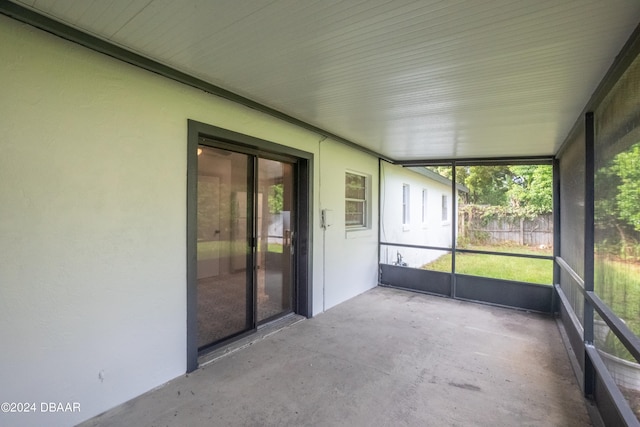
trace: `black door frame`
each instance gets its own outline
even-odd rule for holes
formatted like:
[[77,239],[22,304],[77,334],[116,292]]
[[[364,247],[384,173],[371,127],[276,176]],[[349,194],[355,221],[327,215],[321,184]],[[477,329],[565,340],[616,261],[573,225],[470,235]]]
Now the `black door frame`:
[[[298,159],[294,157],[277,154],[268,154],[256,157],[256,187],[259,180],[260,160],[264,160],[275,161],[288,164],[292,166],[293,173],[292,188],[292,194],[294,209],[294,214],[290,221],[293,225],[294,237],[289,244],[293,247],[293,254],[292,258],[295,259],[297,234],[297,224],[298,216],[296,211],[298,207],[297,199],[299,194],[298,187],[298,183],[295,178],[299,175]],[[263,319],[259,319],[258,312],[258,303],[256,302],[254,315],[257,326],[265,324],[292,313],[297,313],[296,308],[297,287],[295,286],[296,282],[296,267],[292,259],[288,265],[290,267],[289,276],[289,281],[290,293],[289,302],[290,308]],[[254,291],[257,295],[258,291],[257,286],[258,282],[257,275],[257,270],[254,278],[255,282]],[[258,256],[256,252],[256,261]]]
[[210,139],[237,150],[260,157],[288,156],[297,158],[297,179],[296,186],[297,210],[296,214],[297,232],[294,262],[295,273],[293,287],[294,297],[293,312],[308,318],[312,317],[312,224],[311,215],[313,211],[313,154],[300,150],[225,129],[188,119],[187,170],[187,237],[186,241],[187,269],[187,347],[187,373],[198,368],[197,320],[197,187],[198,167],[197,148],[203,139]]

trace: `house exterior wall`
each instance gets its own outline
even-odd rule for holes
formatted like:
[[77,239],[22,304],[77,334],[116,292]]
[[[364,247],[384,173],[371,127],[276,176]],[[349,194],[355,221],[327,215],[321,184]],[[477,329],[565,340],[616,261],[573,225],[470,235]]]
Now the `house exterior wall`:
[[[0,79],[4,82],[0,99],[0,341],[0,402],[78,402],[81,411],[72,413],[0,414],[0,425],[70,425],[92,417],[186,372],[186,212],[187,122],[188,118],[314,153],[314,183],[320,183],[321,173],[325,188],[314,185],[313,240],[313,313],[319,312],[376,285],[376,257],[377,229],[349,241],[339,229],[344,220],[344,179],[335,181],[348,165],[370,175],[377,184],[377,159],[307,131],[256,111],[102,55],[0,15]],[[326,232],[320,226],[320,206],[329,206],[335,211],[336,227]]]
[[[321,143],[320,154],[320,179],[321,209],[331,210],[332,224],[321,231],[326,245],[324,249],[325,275],[324,279],[325,309],[332,307],[377,285],[378,277],[378,265],[377,261],[378,245],[378,160],[343,145],[328,140]],[[345,225],[345,175],[347,171],[367,175],[369,199],[368,207],[370,216],[368,227],[364,229],[347,229]],[[318,285],[313,291],[319,292]],[[315,300],[323,299],[314,295]]]
[[[441,247],[451,247],[452,239],[451,227],[455,222],[455,215],[451,207],[451,186],[439,182],[400,166],[382,162],[381,221],[381,242]],[[397,251],[401,254],[404,262],[410,267],[419,267],[443,255],[440,251],[383,246],[381,250],[381,262],[390,264],[397,261]],[[403,216],[403,185],[409,185],[409,222],[405,224]],[[447,220],[442,219],[442,195],[447,196],[448,206]],[[424,222],[422,215],[423,190],[427,191],[426,209]]]

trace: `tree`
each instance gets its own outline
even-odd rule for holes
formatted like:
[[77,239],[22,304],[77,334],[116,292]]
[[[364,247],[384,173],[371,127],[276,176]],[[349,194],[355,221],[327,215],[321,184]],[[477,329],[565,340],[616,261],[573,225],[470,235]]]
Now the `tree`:
[[640,231],[640,143],[636,143],[629,151],[619,153],[613,160],[612,172],[616,174],[619,180],[618,190],[615,199],[617,206],[618,216],[620,220],[624,221],[636,231]]
[[619,219],[618,205],[615,197],[611,197],[612,192],[615,192],[620,184],[620,178],[610,163],[604,167],[599,168],[595,173],[594,181],[595,187],[594,214],[594,219],[598,241],[602,242],[609,239],[611,230],[621,229],[617,226]]
[[506,193],[509,187],[511,179],[511,175],[508,166],[469,166],[465,184],[470,189],[470,202],[476,204],[498,206],[506,206],[508,201]]
[[612,158],[602,167],[598,168],[595,174],[595,210],[594,214],[596,238],[596,247],[599,253],[614,254],[625,259],[637,259],[640,255],[640,200],[640,141],[625,151],[619,153]]
[[[468,203],[478,205],[487,205],[507,208],[519,216],[530,216],[551,213],[553,201],[553,173],[550,165],[478,165],[476,166],[460,166],[456,168],[456,181],[469,189]],[[451,180],[451,167],[439,166],[428,168]]]
[[276,184],[269,186],[268,198],[268,202],[269,212],[273,214],[280,213],[283,209],[283,185],[282,183]]
[[525,210],[527,213],[537,215],[551,213],[553,208],[553,199],[552,195],[553,187],[553,172],[551,167],[547,165],[519,165],[517,166],[510,166],[511,180],[507,194],[510,201],[513,206]]

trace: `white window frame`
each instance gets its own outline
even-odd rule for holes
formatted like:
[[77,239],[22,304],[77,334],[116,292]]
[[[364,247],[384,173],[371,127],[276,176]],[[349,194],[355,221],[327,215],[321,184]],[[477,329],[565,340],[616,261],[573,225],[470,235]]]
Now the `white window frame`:
[[410,185],[405,183],[403,184],[402,199],[402,224],[405,231],[409,229],[411,219],[410,210]]
[[428,224],[428,189],[424,188],[422,190],[422,209],[421,216],[423,226]]
[[[348,170],[345,173],[345,227],[347,231],[356,230],[361,230],[370,228],[370,202],[371,198],[370,181],[370,176],[365,174]],[[364,199],[347,197],[346,179],[349,175],[357,176],[364,179]],[[350,203],[358,203],[362,204],[362,222],[349,224],[348,219],[347,205]]]
[[442,213],[441,218],[443,223],[448,223],[449,221],[449,209],[448,194],[442,194],[442,204],[441,209],[442,207]]

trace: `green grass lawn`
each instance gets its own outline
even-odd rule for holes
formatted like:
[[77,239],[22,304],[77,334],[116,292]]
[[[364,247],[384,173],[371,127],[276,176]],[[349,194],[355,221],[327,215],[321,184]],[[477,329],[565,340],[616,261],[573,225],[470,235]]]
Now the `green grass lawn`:
[[268,246],[268,252],[277,253],[283,253],[283,245],[278,243],[269,243]]
[[[211,259],[219,256],[229,250],[230,244],[231,243],[235,253],[232,255],[242,255],[246,253],[246,246],[244,242],[214,241],[203,241],[197,243],[197,255],[199,260]],[[281,253],[283,252],[283,248],[282,244],[276,243],[269,243],[267,249],[268,252]]]
[[[493,255],[456,253],[456,273],[487,277],[492,278],[525,282],[538,284],[551,285],[553,281],[553,261],[547,260],[521,258]],[[444,255],[436,260],[423,266],[424,269],[447,272],[451,270],[451,255]],[[483,250],[492,250],[488,247]]]
[[524,254],[548,256],[553,256],[553,248],[549,247],[539,248],[541,247],[523,246],[508,242],[497,245],[458,245],[457,249],[466,249],[509,253]]
[[640,263],[625,262],[609,258],[600,257],[596,257],[595,261],[594,282],[594,286],[596,293],[614,312],[617,315],[625,321],[627,325],[636,335],[640,335]]
[[[594,285],[596,294],[612,309],[615,314],[621,318],[633,333],[640,337],[640,263],[634,262],[626,262],[614,258],[599,256],[595,256]],[[596,346],[611,354],[632,362],[637,362],[634,358],[614,334],[609,331],[604,342],[596,342]]]

